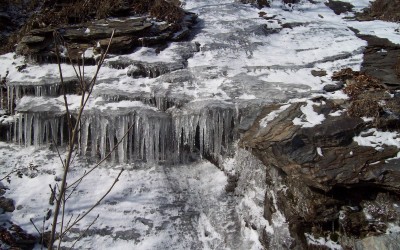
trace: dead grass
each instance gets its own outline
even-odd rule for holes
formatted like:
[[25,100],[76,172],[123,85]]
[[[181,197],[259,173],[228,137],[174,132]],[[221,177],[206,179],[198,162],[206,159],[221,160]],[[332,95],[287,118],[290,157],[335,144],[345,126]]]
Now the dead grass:
[[345,88],[342,90],[349,96],[354,99],[360,94],[368,91],[372,91],[384,89],[384,87],[379,79],[361,72],[355,71],[349,68],[345,68],[340,71],[333,73],[332,80],[336,81],[340,81],[346,84]]
[[398,78],[400,79],[400,57],[398,57],[396,65],[394,66],[395,70],[395,72]]
[[158,19],[168,21],[174,23],[180,22],[184,16],[184,12],[177,4],[181,2],[174,1],[168,2],[164,0],[156,0],[150,1],[142,0],[138,0],[136,4],[132,7],[136,12],[141,14],[148,13],[152,16]]
[[382,110],[377,100],[361,98],[362,99],[353,100],[351,103],[350,107],[348,108],[348,112],[349,116],[356,117],[371,117],[375,118],[375,119],[379,117]]
[[363,19],[370,19],[368,20],[375,19],[383,20],[385,21],[400,22],[400,13],[399,8],[400,4],[400,0],[377,0],[372,2],[370,8],[367,9],[359,16]]
[[354,77],[359,75],[361,73],[352,70],[351,68],[346,68],[339,71],[333,73],[332,80],[337,81],[341,81],[345,82],[346,80],[351,79]]
[[181,22],[185,15],[183,9],[179,7],[181,1],[175,0],[170,1],[162,0],[69,0],[32,0],[25,3],[21,0],[8,0],[7,4],[17,4],[21,5],[29,11],[36,10],[34,14],[26,21],[19,31],[8,37],[7,43],[0,47],[0,54],[6,53],[14,50],[14,46],[25,34],[34,29],[49,27],[61,27],[65,25],[77,24],[95,19],[99,19],[116,16],[121,16],[133,14],[147,14],[160,20],[176,24]]
[[343,90],[346,94],[353,98],[358,96],[360,94],[367,91],[373,91],[383,89],[385,88],[381,85],[381,81],[374,77],[364,74],[358,74],[360,75],[355,75],[352,79],[348,79],[346,82],[346,86]]

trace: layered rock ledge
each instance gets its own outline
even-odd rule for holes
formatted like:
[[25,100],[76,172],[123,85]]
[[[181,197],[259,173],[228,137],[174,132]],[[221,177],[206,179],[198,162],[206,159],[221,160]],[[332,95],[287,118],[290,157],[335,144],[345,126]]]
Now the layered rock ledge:
[[[400,177],[400,162],[398,145],[392,144],[389,140],[399,140],[399,135],[394,132],[377,132],[371,120],[348,116],[345,110],[348,105],[347,101],[318,99],[285,105],[274,105],[265,107],[262,113],[253,126],[244,136],[240,142],[240,146],[249,150],[263,162],[267,169],[267,189],[264,215],[271,222],[272,214],[281,211],[288,222],[292,238],[291,247],[303,247],[310,243],[307,234],[330,238],[344,246],[355,246],[348,240],[359,240],[372,235],[379,235],[389,230],[390,223],[398,223],[400,212],[396,204],[399,202],[400,186],[398,181]],[[367,146],[366,142],[379,133],[385,136],[380,143]],[[268,245],[268,237],[265,237],[265,244]],[[392,98],[398,101],[400,97],[396,96]]]

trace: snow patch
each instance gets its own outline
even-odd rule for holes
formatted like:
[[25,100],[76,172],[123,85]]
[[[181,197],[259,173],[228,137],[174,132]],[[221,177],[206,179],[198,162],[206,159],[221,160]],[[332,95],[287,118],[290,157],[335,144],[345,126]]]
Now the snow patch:
[[307,104],[304,106],[300,107],[301,112],[302,110],[303,115],[294,119],[293,122],[294,125],[298,125],[302,127],[308,128],[313,127],[320,124],[325,120],[325,116],[323,114],[319,114],[314,111],[313,106],[316,105],[320,105],[317,103],[315,103],[309,100],[307,100]]
[[262,119],[260,121],[260,127],[261,127],[265,128],[269,122],[275,119],[280,113],[284,111],[291,106],[289,105],[291,104],[288,104],[281,106],[279,109],[271,112],[266,116]]
[[332,241],[325,238],[319,237],[321,238],[315,238],[313,235],[305,233],[306,239],[308,244],[324,246],[328,247],[329,249],[336,250],[342,250],[343,248],[337,243]]
[[382,145],[390,146],[394,146],[400,149],[400,137],[399,133],[395,132],[387,132],[379,131],[375,128],[373,128],[366,131],[360,133],[360,135],[358,136],[353,137],[353,140],[358,143],[358,145],[362,146],[366,146],[375,148],[377,151],[381,151],[384,149]]

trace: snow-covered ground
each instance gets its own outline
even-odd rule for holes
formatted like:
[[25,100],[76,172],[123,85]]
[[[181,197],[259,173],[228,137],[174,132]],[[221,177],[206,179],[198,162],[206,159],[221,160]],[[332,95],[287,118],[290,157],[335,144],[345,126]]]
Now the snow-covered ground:
[[[103,99],[100,94],[117,95],[153,95],[161,93],[170,99],[184,97],[189,103],[180,111],[190,113],[194,106],[213,104],[217,101],[233,103],[246,103],[253,100],[260,103],[289,102],[321,93],[324,85],[331,83],[330,77],[333,71],[348,67],[359,71],[366,42],[358,38],[348,27],[358,28],[362,34],[372,34],[389,39],[400,45],[399,33],[395,31],[396,25],[379,21],[364,23],[343,19],[351,14],[336,15],[320,0],[313,4],[303,1],[292,9],[285,9],[279,1],[273,1],[272,8],[259,9],[230,0],[185,0],[184,7],[200,16],[193,42],[200,43],[200,51],[188,60],[188,68],[156,78],[132,78],[126,75],[129,69],[115,69],[105,65],[100,71],[99,82],[94,91],[95,95],[89,103],[88,108],[115,113],[118,109],[137,108],[159,110],[155,107],[135,101],[112,101]],[[102,204],[79,224],[79,228],[86,228],[99,213],[99,218],[88,233],[91,237],[85,237],[74,246],[80,249],[261,249],[261,244],[257,240],[260,233],[245,226],[243,218],[254,213],[253,222],[259,226],[264,226],[269,233],[275,229],[262,219],[262,202],[255,202],[265,191],[260,183],[254,183],[246,197],[233,197],[225,192],[227,178],[223,171],[204,160],[196,163],[172,166],[152,164],[145,166],[131,164],[115,165],[107,162],[83,181],[78,192],[70,198],[67,209],[67,218],[83,213],[108,189],[121,169],[126,168],[116,186]],[[53,147],[26,147],[0,142],[0,170],[2,177],[14,169],[22,169],[22,179],[13,174],[10,183],[2,181],[8,189],[6,196],[14,199],[17,210],[11,214],[2,214],[1,219],[10,219],[31,233],[36,233],[29,220],[33,220],[40,227],[43,217],[51,207],[48,203],[50,192],[48,185],[54,185],[61,173],[61,163]],[[15,67],[24,64],[24,59],[13,54],[0,55],[0,75],[9,70],[8,80],[15,86],[51,82],[58,78],[58,69],[52,64],[38,65],[29,63],[27,68],[20,72]],[[108,62],[125,58],[150,62],[173,62],[181,59],[180,50],[182,44],[174,43],[159,54],[152,48],[141,48],[127,56],[110,58]],[[60,112],[64,110],[62,97],[23,97],[17,100],[17,110],[49,112]],[[309,102],[303,109],[305,119],[296,121],[304,126],[315,125],[324,119],[313,112],[313,103]],[[70,176],[71,182],[94,164],[77,156]],[[350,1],[360,10],[368,5],[369,0]],[[75,77],[71,66],[63,65],[64,77]],[[313,77],[310,70],[326,70],[327,76]],[[240,168],[237,159],[229,162],[228,172]],[[78,98],[72,94],[69,98],[71,106],[77,108]],[[95,67],[87,66],[84,70],[89,77],[95,72]],[[267,20],[259,16],[259,11],[266,11]],[[65,245],[70,245],[78,235],[74,234]],[[284,218],[278,217],[278,226],[284,224]],[[345,97],[343,93],[337,92],[333,97]],[[264,125],[274,117],[270,116],[263,120]],[[166,81],[181,77],[181,81]],[[395,136],[389,137],[399,143]]]
[[[66,219],[75,218],[89,209],[108,190],[122,168],[126,169],[107,198],[74,228],[84,230],[99,214],[100,217],[83,238],[74,246],[78,249],[253,249],[260,249],[256,238],[250,238],[251,234],[241,230],[236,208],[238,199],[225,192],[227,178],[223,172],[210,163],[203,161],[189,165],[169,166],[155,165],[139,168],[134,165],[111,165],[107,162],[83,180],[76,191],[67,202]],[[21,226],[30,233],[37,233],[29,220],[33,220],[38,228],[42,228],[43,218],[52,207],[49,203],[50,193],[49,185],[54,185],[61,175],[61,165],[56,152],[45,148],[37,149],[30,147],[20,151],[19,147],[0,142],[0,153],[1,177],[18,168],[22,174],[19,178],[16,173],[11,174],[10,183],[2,182],[8,188],[6,196],[14,199],[16,212],[1,215],[1,221],[10,220]],[[69,184],[78,178],[93,165],[77,157],[69,177]],[[64,245],[71,246],[80,235],[75,229]],[[45,230],[49,230],[50,220],[45,222]],[[235,168],[233,159],[230,166]]]

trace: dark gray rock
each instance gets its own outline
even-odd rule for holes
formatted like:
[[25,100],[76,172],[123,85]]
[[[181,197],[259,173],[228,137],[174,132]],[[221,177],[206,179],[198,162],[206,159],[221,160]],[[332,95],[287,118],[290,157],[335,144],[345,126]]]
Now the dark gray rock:
[[336,15],[339,15],[343,13],[350,12],[351,12],[354,7],[351,3],[344,2],[340,1],[333,0],[329,0],[325,5],[332,9]]
[[3,197],[0,197],[0,208],[4,210],[2,211],[9,212],[13,212],[15,210],[14,201],[11,199]]
[[327,72],[324,70],[312,70],[311,73],[313,76],[318,77],[322,77],[327,75]]
[[338,83],[334,84],[328,84],[323,87],[323,90],[326,92],[332,92],[337,91],[343,89],[344,85],[343,83]]
[[375,77],[381,80],[383,84],[390,89],[400,89],[400,46],[389,41],[389,40],[367,35],[362,35],[358,34],[357,36],[362,39],[367,41],[368,45],[364,51],[364,60],[361,66],[361,70],[367,74]]
[[[24,36],[20,41],[16,49],[17,54],[26,56],[32,60],[38,62],[56,62],[56,50],[54,42],[54,30],[59,33],[63,41],[63,45],[67,44],[68,53],[63,52],[62,56],[68,62],[70,58],[74,61],[81,60],[81,54],[91,47],[95,56],[105,51],[109,43],[112,32],[115,31],[109,52],[115,54],[122,54],[129,53],[139,46],[160,46],[165,45],[170,41],[177,41],[187,38],[190,34],[190,29],[196,21],[197,16],[193,13],[188,12],[183,20],[181,24],[161,23],[153,22],[146,17],[123,17],[97,20],[77,25],[69,25],[62,27],[33,29]],[[86,58],[85,64],[95,64],[96,62],[94,58]]]
[[[302,249],[308,247],[303,233],[311,233],[318,237],[332,231],[332,225],[339,223],[342,233],[353,239],[382,234],[388,226],[387,222],[399,223],[400,215],[394,204],[399,201],[400,185],[397,181],[400,177],[400,170],[396,167],[400,163],[399,159],[387,160],[398,155],[399,149],[395,147],[384,146],[384,150],[378,151],[371,147],[359,146],[352,138],[370,126],[360,118],[343,115],[338,117],[327,115],[338,108],[339,103],[327,100],[323,100],[325,104],[313,107],[317,113],[324,114],[326,119],[321,124],[310,128],[293,125],[293,119],[302,116],[301,108],[306,103],[295,103],[281,113],[265,127],[259,128],[259,122],[266,114],[278,109],[280,105],[273,105],[266,107],[254,124],[244,135],[239,143],[241,147],[248,149],[263,162],[267,169],[267,190],[264,202],[264,211],[266,218],[272,223],[272,215],[276,209],[281,210],[289,224],[290,235],[294,240],[290,247]],[[354,244],[343,243],[343,246],[350,246],[354,248]]]

